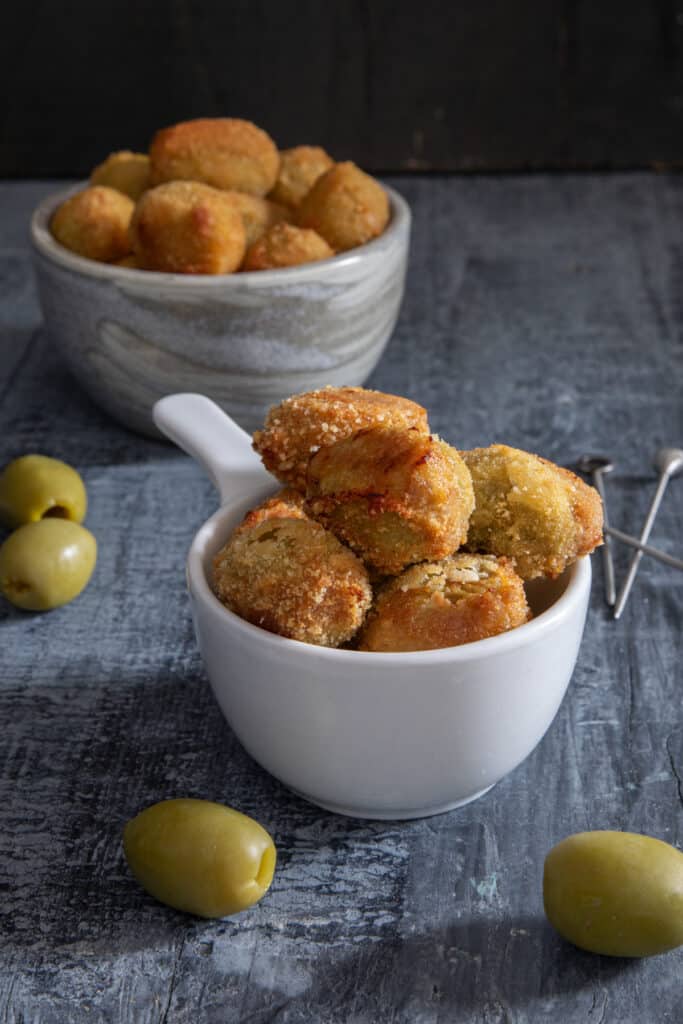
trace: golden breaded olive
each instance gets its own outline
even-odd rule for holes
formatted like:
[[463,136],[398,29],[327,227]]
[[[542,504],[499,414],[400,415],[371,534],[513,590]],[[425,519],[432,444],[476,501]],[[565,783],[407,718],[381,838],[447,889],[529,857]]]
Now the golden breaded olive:
[[148,155],[125,150],[110,153],[104,161],[94,168],[90,177],[90,184],[107,186],[121,192],[136,202],[150,185],[150,161]]
[[0,475],[0,521],[10,529],[48,517],[63,518],[79,523],[85,518],[87,507],[86,491],[81,477],[73,467],[57,459],[37,454],[29,454],[18,458],[9,463]]
[[276,849],[268,832],[252,818],[221,804],[198,799],[171,799],[150,806],[126,824],[123,836],[124,852],[133,875],[148,893],[167,905],[205,918],[222,917],[244,910],[261,899],[271,884],[276,862]]
[[134,255],[140,268],[161,272],[199,274],[226,274],[237,270],[245,255],[246,235],[243,218],[226,192],[195,181],[172,181],[148,190],[137,203],[130,225],[130,236]]
[[683,854],[672,846],[660,840],[643,835],[616,831],[594,831],[572,835],[555,846],[546,857],[543,882],[544,908],[550,922],[565,939],[590,952],[619,957],[645,957],[659,954],[683,945]]
[[48,518],[21,526],[5,540],[0,549],[0,591],[11,603],[24,610],[41,611],[53,609],[71,601],[85,588],[95,567],[97,546],[94,536],[84,527],[66,519]]
[[269,196],[271,200],[292,208],[297,207],[321,175],[333,166],[334,162],[324,149],[317,146],[302,145],[280,152],[281,161],[278,178]]
[[61,245],[82,257],[97,261],[111,263],[126,256],[131,250],[129,227],[135,207],[133,200],[116,189],[101,185],[93,185],[67,198],[57,207],[50,220],[50,230],[53,236]]
[[313,229],[336,251],[341,252],[366,243],[383,232],[390,218],[390,207],[387,194],[378,181],[365,173],[352,162],[343,162],[332,166],[318,178],[303,198],[297,210],[297,222],[300,227]]

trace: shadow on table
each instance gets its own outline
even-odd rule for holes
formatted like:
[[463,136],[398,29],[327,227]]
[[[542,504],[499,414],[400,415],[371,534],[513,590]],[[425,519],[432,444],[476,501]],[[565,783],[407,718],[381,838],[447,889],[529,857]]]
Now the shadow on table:
[[[516,1013],[537,1002],[545,1004],[546,1019],[567,1020],[581,1009],[587,1018],[595,1006],[598,988],[607,989],[612,981],[640,970],[638,961],[589,955],[564,942],[550,927],[544,917],[504,915],[496,921],[473,917],[446,928],[410,937],[389,936],[372,945],[362,946],[352,957],[323,956],[312,965],[316,982],[302,999],[302,1019],[333,1020],[340,1007],[355,1008],[354,1021],[378,1024],[416,1024],[423,1021],[476,1021],[526,1019]],[[272,1019],[254,1014],[255,1021]]]
[[[407,935],[411,908],[399,910],[406,897],[400,867],[435,830],[448,830],[453,818],[401,823],[360,821],[329,814],[299,799],[254,763],[226,724],[200,671],[174,673],[172,668],[91,685],[92,661],[86,660],[50,685],[0,690],[0,709],[5,731],[0,782],[0,945],[5,955],[48,957],[53,967],[89,955],[113,958],[140,950],[158,959],[183,955],[178,977],[202,977],[220,1003],[222,990],[247,983],[232,959],[236,936],[251,933],[249,948],[303,966],[312,980],[295,998],[300,1020],[337,1020],[339,1006],[355,1012],[357,1021],[418,1021],[442,1014],[445,1021],[473,1009],[503,1007],[585,990],[634,968],[631,963],[587,956],[563,943],[539,916],[472,917]],[[177,796],[199,797],[227,803],[256,818],[275,836],[280,866],[272,893],[252,915],[207,923],[163,906],[144,893],[129,873],[121,847],[121,831],[128,818],[153,802]],[[250,996],[249,1020],[268,1020],[264,1004],[278,993],[254,990]],[[344,909],[352,900],[366,923],[344,931]],[[215,960],[204,952],[220,934],[227,938]]]
[[229,804],[256,818],[268,829],[296,830],[300,822],[328,816],[292,794],[251,760],[226,723],[200,670],[188,675],[162,671],[155,677],[142,669],[129,679],[112,678],[93,687],[94,660],[85,659],[49,685],[0,688],[0,715],[5,725],[0,764],[0,947],[6,952],[30,948],[65,952],[75,947],[112,954],[169,945],[177,933],[201,922],[156,903],[135,883],[124,860],[121,839],[124,823],[149,804],[174,797],[197,797]]

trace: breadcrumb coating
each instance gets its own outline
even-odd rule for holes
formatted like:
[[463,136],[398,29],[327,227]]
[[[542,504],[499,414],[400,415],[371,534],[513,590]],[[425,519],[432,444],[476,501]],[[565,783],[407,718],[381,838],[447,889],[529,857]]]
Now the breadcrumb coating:
[[382,589],[369,615],[359,640],[359,649],[364,651],[393,652],[417,651],[452,647],[491,637],[519,626],[531,618],[522,582],[507,559],[490,556],[458,553],[440,561],[412,566]]
[[298,207],[302,200],[322,174],[333,166],[334,161],[324,149],[318,146],[301,145],[280,152],[281,161],[278,178],[269,198],[292,208]]
[[528,580],[541,576],[556,577],[579,557],[589,553],[602,542],[602,505],[597,491],[569,471],[533,454],[498,444],[461,453],[472,475],[475,497],[475,509],[471,518],[467,546],[469,550],[507,556],[514,561],[516,570],[523,579]]
[[284,488],[276,494],[248,512],[241,523],[236,529],[238,531],[250,529],[264,521],[275,518],[299,518],[304,519],[308,518],[304,510],[304,495],[292,488]]
[[148,190],[138,201],[130,226],[130,232],[134,254],[140,266],[149,270],[178,273],[209,274],[225,274],[237,270],[244,256],[246,241],[242,217],[225,193],[200,183],[187,181],[174,181]]
[[326,259],[334,256],[334,252],[328,245],[315,231],[301,228],[285,223],[278,223],[259,237],[248,250],[243,265],[243,270],[250,271],[284,268]]
[[306,471],[309,458],[322,447],[343,439],[370,426],[389,425],[416,429],[428,435],[429,430],[426,409],[409,399],[359,387],[328,387],[292,396],[269,410],[263,430],[255,432],[252,445],[261,457],[266,468],[280,480],[302,491],[306,490]]
[[188,180],[201,182],[222,189],[232,189],[264,197],[273,187],[277,179],[280,163],[280,155],[272,139],[261,129],[249,121],[232,118],[204,118],[179,123],[161,130],[155,134],[150,147],[151,175],[153,185],[175,180]]
[[439,439],[414,428],[385,426],[367,428],[331,445],[323,447],[312,457],[308,465],[306,511],[352,548],[376,571],[394,575],[412,563],[440,559],[454,552],[465,540],[474,499],[469,471],[457,451]]
[[115,262],[125,257],[131,249],[128,231],[135,204],[130,198],[115,189],[99,185],[86,188],[65,200],[55,211],[50,222],[51,233],[60,244],[81,256],[102,262]]
[[150,161],[148,155],[125,150],[111,153],[106,159],[93,170],[90,179],[91,185],[103,185],[116,189],[136,201],[150,185]]
[[376,180],[362,171],[353,162],[343,162],[336,165],[319,177],[298,207],[297,222],[300,226],[313,229],[326,240],[335,251],[344,251],[366,243],[383,232],[389,220],[389,204],[387,193]]
[[232,190],[227,190],[223,192],[242,217],[245,230],[247,248],[251,245],[273,226],[289,219],[292,214],[284,207],[267,199]]
[[266,516],[252,526],[243,523],[215,557],[213,565],[213,589],[219,599],[242,618],[271,632],[308,643],[335,648],[350,640],[361,626],[372,599],[372,593],[366,570],[358,558],[320,525],[306,518],[286,518],[279,515]]

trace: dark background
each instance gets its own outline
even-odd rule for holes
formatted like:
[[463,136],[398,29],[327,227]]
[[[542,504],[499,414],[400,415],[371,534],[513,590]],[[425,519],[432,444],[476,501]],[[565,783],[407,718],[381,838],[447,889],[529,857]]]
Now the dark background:
[[109,152],[121,148],[145,150],[156,128],[195,116],[239,116],[252,119],[271,133],[281,148],[303,142],[323,144],[337,159],[351,158],[373,171],[450,171],[677,166],[683,162],[683,0],[305,0],[173,0],[151,3],[122,0],[112,5],[90,0],[60,3],[28,0],[5,9],[0,30],[0,177],[81,176]]

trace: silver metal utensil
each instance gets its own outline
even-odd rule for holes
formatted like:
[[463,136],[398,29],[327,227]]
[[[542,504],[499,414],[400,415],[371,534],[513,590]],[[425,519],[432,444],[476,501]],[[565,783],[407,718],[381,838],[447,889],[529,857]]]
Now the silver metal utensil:
[[683,560],[679,559],[664,552],[650,545],[642,543],[636,538],[613,527],[605,527],[604,531],[610,536],[665,564],[681,570],[683,570]]
[[583,454],[576,463],[577,470],[583,474],[591,477],[593,483],[601,498],[603,510],[603,520],[606,536],[602,551],[606,603],[610,606],[615,605],[616,597],[615,576],[610,537],[607,529],[609,524],[603,476],[611,472],[614,468],[613,463],[604,456]]
[[[654,459],[654,464],[659,473],[658,483],[639,538],[640,544],[645,544],[649,537],[658,510],[669,480],[683,472],[683,449],[670,447],[665,447],[658,450]],[[635,554],[630,564],[627,576],[620,591],[614,611],[614,618],[617,619],[621,616],[635,579],[643,552],[639,549]]]

